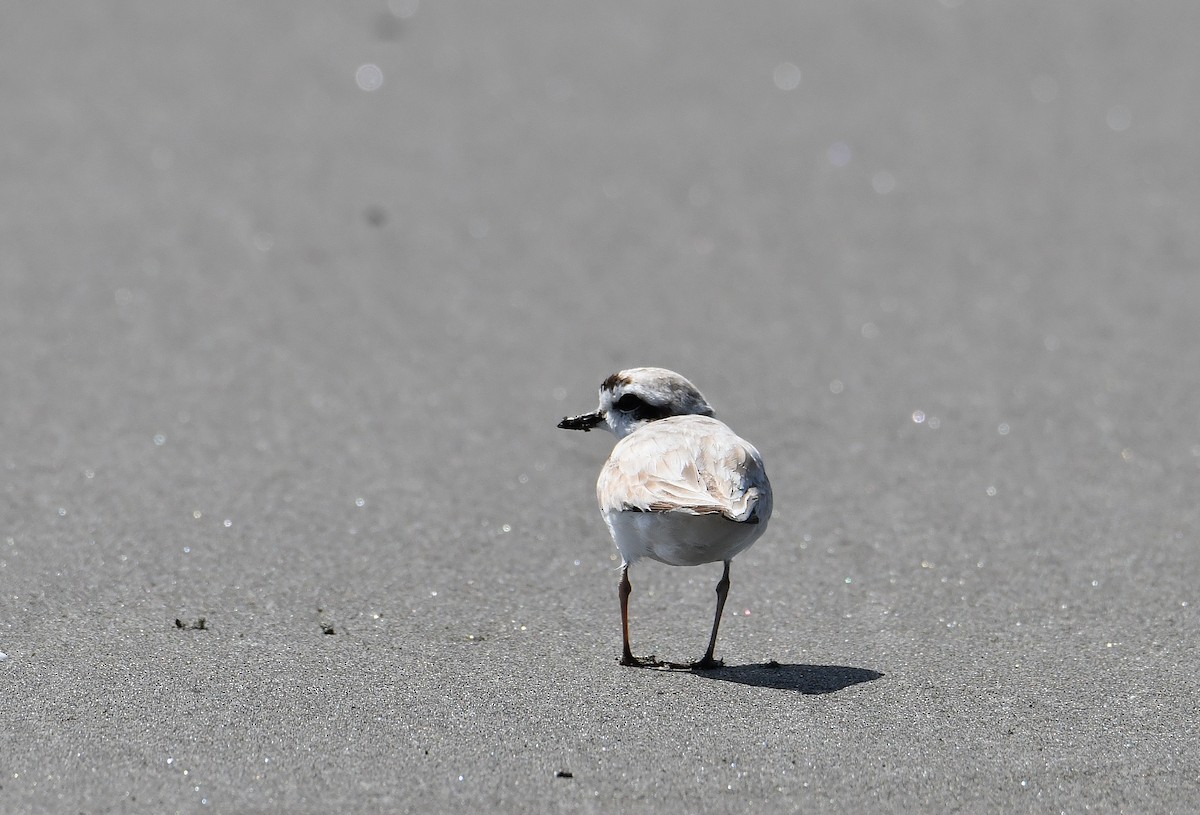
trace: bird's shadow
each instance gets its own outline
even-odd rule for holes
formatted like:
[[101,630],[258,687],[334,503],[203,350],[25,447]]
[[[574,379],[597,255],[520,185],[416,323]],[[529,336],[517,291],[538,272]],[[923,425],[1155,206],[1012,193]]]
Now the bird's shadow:
[[873,681],[883,677],[882,673],[864,668],[835,665],[782,664],[773,660],[764,663],[708,668],[690,666],[658,665],[657,669],[689,673],[707,679],[815,695],[833,693],[857,684]]

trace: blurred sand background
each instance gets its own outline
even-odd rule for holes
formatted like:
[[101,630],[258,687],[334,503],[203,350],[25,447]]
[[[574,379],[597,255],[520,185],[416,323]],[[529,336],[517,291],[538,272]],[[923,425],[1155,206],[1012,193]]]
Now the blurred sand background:
[[[0,17],[0,685],[0,810],[7,812],[1194,812],[1200,804],[1199,690],[1200,299],[1200,8],[1193,3],[1027,2],[472,3],[391,2],[7,4]],[[594,504],[593,481],[612,440],[555,430],[560,416],[591,409],[602,377],[641,364],[679,369],[764,454],[777,496],[769,534],[736,562],[719,651],[730,667],[710,676],[620,669],[615,554]],[[634,569],[633,629],[636,650],[682,660],[702,653],[719,567]]]

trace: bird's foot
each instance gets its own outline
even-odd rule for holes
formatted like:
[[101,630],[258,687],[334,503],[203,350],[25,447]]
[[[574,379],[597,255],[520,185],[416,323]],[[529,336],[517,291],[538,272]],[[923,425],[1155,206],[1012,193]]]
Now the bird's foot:
[[623,666],[658,669],[662,668],[668,664],[658,659],[653,655],[645,657],[635,657],[630,653],[626,653],[619,659],[619,664]]
[[620,657],[619,664],[625,666],[652,669],[663,671],[686,671],[711,670],[723,668],[725,663],[721,660],[707,657],[697,661],[686,663],[674,662],[659,659],[653,655],[645,657],[636,657],[631,654],[627,654]]

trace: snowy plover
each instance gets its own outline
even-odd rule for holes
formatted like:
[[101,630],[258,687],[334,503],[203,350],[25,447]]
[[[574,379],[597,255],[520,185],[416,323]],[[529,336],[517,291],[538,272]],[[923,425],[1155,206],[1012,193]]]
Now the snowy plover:
[[765,531],[772,509],[771,488],[758,450],[713,416],[713,410],[693,384],[680,375],[664,368],[632,368],[609,376],[600,387],[598,408],[593,412],[562,419],[558,428],[588,431],[603,425],[619,439],[598,478],[597,495],[601,512],[623,560],[619,587],[623,640],[622,665],[646,664],[631,654],[628,622],[629,566],[644,556],[670,565],[687,566],[723,561],[725,570],[716,588],[717,602],[710,640],[705,656],[690,667],[709,668],[723,664],[713,657],[718,629],[729,586],[731,558],[751,546]]

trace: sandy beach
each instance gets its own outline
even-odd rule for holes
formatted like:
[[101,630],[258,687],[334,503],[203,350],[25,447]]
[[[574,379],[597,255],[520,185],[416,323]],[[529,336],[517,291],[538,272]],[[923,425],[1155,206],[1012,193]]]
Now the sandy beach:
[[[7,813],[1195,812],[1200,805],[1200,420],[1200,55],[1193,3],[768,2],[607,4],[386,2],[24,4],[0,12],[3,179],[0,210],[0,811]],[[736,560],[717,653],[727,667],[706,673],[621,668],[616,553],[596,509],[594,483],[612,437],[556,430],[559,418],[592,409],[603,377],[636,364],[677,369],[763,454],[776,496],[768,534]],[[640,562],[631,571],[634,650],[681,662],[704,653],[720,564],[685,569]]]

